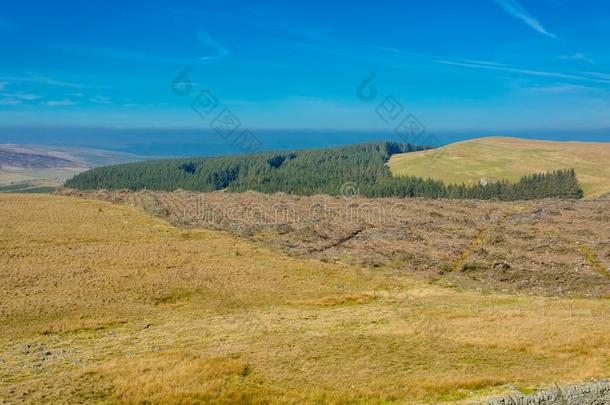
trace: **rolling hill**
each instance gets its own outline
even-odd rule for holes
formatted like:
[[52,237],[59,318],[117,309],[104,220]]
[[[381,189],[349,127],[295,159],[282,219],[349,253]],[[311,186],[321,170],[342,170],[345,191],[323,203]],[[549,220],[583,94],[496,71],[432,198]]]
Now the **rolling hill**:
[[91,168],[105,165],[123,163],[143,159],[138,156],[126,153],[96,149],[40,146],[8,144],[0,144],[0,192],[49,192],[60,186],[68,179]]
[[[561,299],[448,288],[419,280],[411,272],[384,265],[369,268],[339,260],[325,261],[291,256],[221,230],[177,228],[134,207],[60,196],[0,195],[0,295],[10,298],[0,300],[0,403],[194,404],[201,403],[277,404],[294,403],[471,403],[496,395],[530,392],[538,387],[602,379],[610,374],[610,322],[607,299]],[[414,220],[429,210],[420,229],[433,235],[429,220],[456,211],[450,207],[430,206],[429,201],[410,200]],[[600,209],[584,210],[585,202],[551,202],[562,217],[606,215],[601,202],[594,202]],[[536,231],[524,225],[509,239],[532,245],[521,233]],[[470,202],[444,201],[464,207],[459,216],[474,216]],[[518,223],[541,211],[535,210],[514,218]],[[492,234],[486,249],[497,245],[497,238]],[[588,237],[583,219],[578,234]],[[561,208],[576,204],[577,212]],[[606,218],[592,223],[601,228]]]
[[203,192],[221,190],[235,192],[256,191],[268,193],[281,192],[300,195],[324,194],[350,196],[359,195],[370,197],[421,197],[430,198],[520,200],[551,198],[582,199],[583,192],[572,169],[527,175],[514,184],[505,181],[482,185],[463,186],[412,176],[393,176],[386,164],[392,155],[424,150],[425,147],[389,142],[376,142],[332,148],[303,150],[288,152],[269,152],[243,155],[208,158],[187,158],[150,161],[98,168],[80,174],[66,182],[65,187],[82,190],[102,189],[115,190],[125,189],[136,190],[172,191],[179,189]]
[[610,192],[610,143],[560,142],[556,142],[498,137],[483,138],[451,144],[442,148],[406,154],[395,154],[390,159],[388,165],[393,175],[404,175],[424,177],[451,183],[477,184],[482,180],[490,181],[504,179],[514,182],[518,181],[523,175],[561,169],[574,168],[587,198],[596,198]]

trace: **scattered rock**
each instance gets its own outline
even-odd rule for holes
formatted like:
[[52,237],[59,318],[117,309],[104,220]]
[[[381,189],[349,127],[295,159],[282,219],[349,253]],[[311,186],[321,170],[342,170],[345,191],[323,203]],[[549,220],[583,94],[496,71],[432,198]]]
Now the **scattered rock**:
[[497,261],[499,262],[494,262],[493,267],[494,270],[501,270],[503,271],[511,269],[511,265],[508,262],[504,261]]
[[597,405],[610,404],[610,384],[607,380],[580,385],[562,387],[556,386],[552,388],[537,392],[531,395],[515,394],[502,398],[492,398],[486,403],[489,405],[585,405]]
[[474,262],[465,262],[467,263],[463,263],[460,269],[461,272],[472,272],[476,271],[483,270],[483,266],[481,266],[481,264]]
[[276,232],[280,235],[284,235],[290,233],[294,231],[294,228],[288,224],[281,224],[276,227]]

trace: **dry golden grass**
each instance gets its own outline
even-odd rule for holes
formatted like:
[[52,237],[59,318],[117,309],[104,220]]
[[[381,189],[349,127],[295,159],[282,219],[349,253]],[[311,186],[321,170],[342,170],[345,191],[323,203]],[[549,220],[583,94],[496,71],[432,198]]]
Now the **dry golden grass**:
[[494,138],[481,138],[452,144],[437,150],[395,155],[389,160],[389,167],[394,174],[430,177],[450,183],[478,183],[481,179],[518,181],[523,175],[561,169],[574,168],[587,198],[596,198],[610,191],[610,143],[576,142],[557,142],[498,137]]
[[333,306],[349,304],[366,304],[377,298],[375,294],[367,293],[362,294],[350,294],[333,296],[325,297],[320,299],[310,300],[304,300],[288,302],[290,304],[296,304],[316,306]]
[[111,377],[116,387],[111,399],[124,403],[172,403],[179,399],[181,403],[238,403],[247,401],[252,395],[252,389],[244,382],[250,371],[248,366],[243,360],[237,359],[215,358],[207,358],[200,355],[181,352],[174,353],[170,352],[147,355],[135,360],[116,360],[106,363],[100,370]]
[[610,306],[607,300],[571,300],[462,292],[428,285],[384,268],[372,270],[287,257],[219,231],[179,230],[132,207],[65,197],[0,195],[0,319],[0,403],[122,403],[127,404],[202,403],[349,403],[433,403],[469,400],[504,391],[507,383],[526,389],[553,383],[575,382],[610,376]]

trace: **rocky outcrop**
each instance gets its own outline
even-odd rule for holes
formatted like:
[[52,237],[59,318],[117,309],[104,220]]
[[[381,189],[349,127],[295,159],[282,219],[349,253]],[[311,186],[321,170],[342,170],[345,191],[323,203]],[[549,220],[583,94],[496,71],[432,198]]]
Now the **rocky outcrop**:
[[606,381],[599,381],[586,384],[564,387],[558,386],[529,395],[521,395],[523,394],[512,395],[502,398],[495,398],[491,399],[486,403],[489,405],[603,405],[610,404],[610,382]]

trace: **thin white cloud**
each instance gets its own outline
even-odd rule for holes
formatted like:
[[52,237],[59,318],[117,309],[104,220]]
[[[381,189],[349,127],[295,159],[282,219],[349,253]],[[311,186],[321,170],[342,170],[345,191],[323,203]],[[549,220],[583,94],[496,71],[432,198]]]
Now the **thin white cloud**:
[[596,78],[610,82],[610,74],[608,73],[597,72],[591,71],[584,71],[582,73]]
[[343,52],[310,44],[299,44],[300,46],[322,53],[337,56],[351,58],[364,60],[369,61],[376,59],[368,56],[365,56],[348,52]]
[[556,84],[558,85],[545,86],[533,87],[529,89],[534,92],[541,93],[560,94],[573,93],[594,92],[598,92],[603,91],[598,88],[594,87],[578,85],[570,84]]
[[24,103],[22,102],[33,101],[42,98],[42,96],[36,94],[26,93],[0,93],[0,104],[5,105],[19,105]]
[[591,83],[610,84],[610,75],[592,72],[583,72],[583,74],[574,74],[523,68],[492,62],[473,61],[456,59],[451,59],[416,53],[385,47],[374,47],[372,48],[398,55],[413,58],[432,63],[469,68],[490,70],[532,76],[553,78]]
[[[428,54],[416,53],[394,48],[378,46],[366,46],[369,48],[387,52],[400,55],[412,57],[419,59],[426,60],[432,62],[438,62],[442,59],[441,57]],[[473,60],[469,60],[465,59],[459,61],[462,63],[481,65],[492,67],[509,67],[509,65],[493,61]]]
[[4,90],[8,84],[8,82],[0,82],[0,91]]
[[42,103],[42,105],[50,107],[70,106],[75,104],[73,101],[69,100],[50,100],[52,101],[47,101]]
[[191,61],[186,58],[176,58],[152,55],[148,53],[112,48],[101,48],[85,47],[77,45],[64,45],[56,47],[56,48],[68,53],[91,57],[99,57],[109,59],[114,59],[134,62],[151,63],[174,64],[187,64]]
[[44,76],[33,75],[29,76],[0,76],[0,80],[5,80],[11,82],[32,83],[45,85],[58,87],[75,88],[99,88],[99,87],[78,83],[58,80]]
[[28,101],[36,100],[42,98],[42,96],[37,94],[25,93],[16,93],[14,94],[10,94],[9,96],[16,98],[21,100]]
[[112,104],[112,100],[108,97],[99,95],[96,95],[96,96],[89,99],[89,101],[95,104],[99,104],[106,105]]
[[228,50],[215,40],[208,34],[203,32],[197,32],[196,35],[199,42],[204,45],[213,49],[217,54],[210,56],[204,56],[197,58],[200,60],[212,60],[226,57],[230,55],[230,51]]
[[[510,65],[493,61],[474,60],[450,58],[407,51],[390,47],[365,45],[364,47],[384,52],[397,56],[403,57],[407,60],[476,69],[489,70],[529,76],[551,78],[588,83],[602,84],[606,85],[610,84],[610,74],[594,72],[588,72],[566,73],[554,71],[548,71],[524,68]],[[344,52],[340,52],[330,49],[307,45],[307,48],[323,53],[342,57],[367,60],[382,63],[396,65],[399,60],[367,55]]]
[[516,0],[492,0],[497,4],[507,13],[512,16],[519,19],[527,25],[536,31],[542,34],[552,38],[557,38],[556,36],[545,29],[539,21],[533,16]]
[[123,49],[111,48],[102,48],[88,47],[77,45],[62,45],[52,47],[67,53],[111,59],[145,63],[157,63],[173,65],[187,65],[197,61],[210,61],[220,59],[230,55],[230,51],[228,50],[206,33],[202,32],[196,32],[196,37],[199,42],[206,47],[212,49],[213,54],[205,56],[200,56],[192,58],[184,57],[172,57],[160,55],[154,55],[149,53]]
[[580,61],[585,62],[591,64],[595,64],[594,60],[588,57],[583,53],[577,53],[569,55],[564,55],[560,57],[561,60]]
[[10,98],[10,97],[8,98],[1,98],[0,101],[0,105],[18,105],[22,104],[22,100],[14,98]]
[[586,80],[588,79],[575,75],[561,73],[528,69],[506,66],[496,66],[492,65],[468,62],[456,61],[439,59],[434,62],[441,64],[482,69],[484,69],[515,73],[523,74],[532,76],[551,77],[572,80]]

